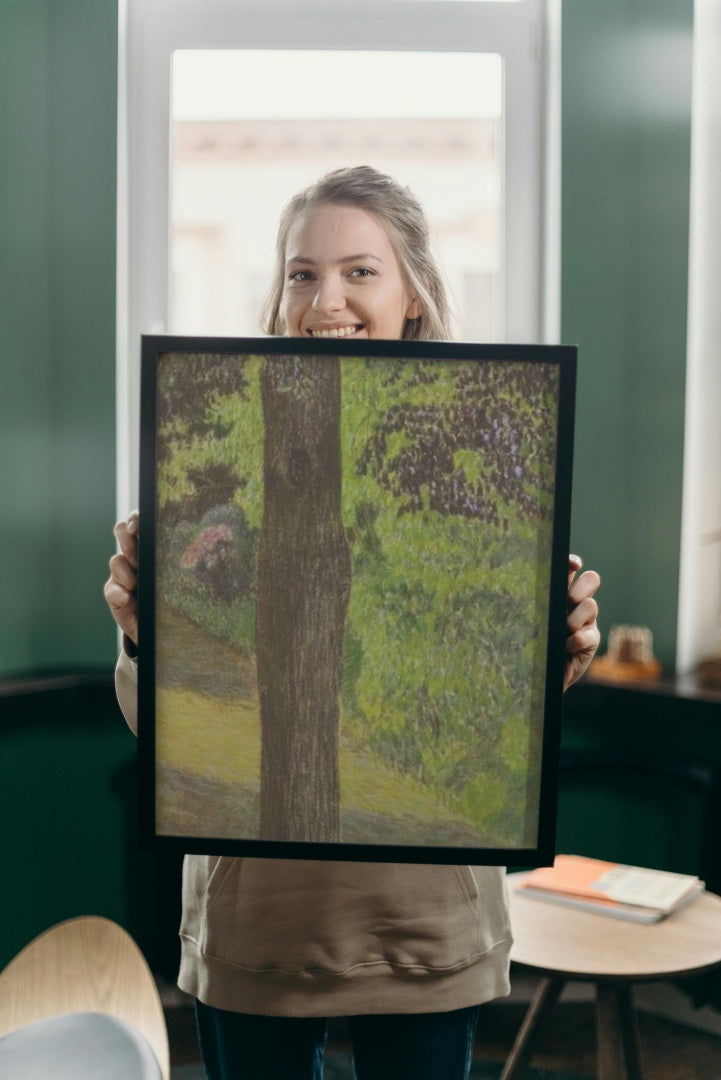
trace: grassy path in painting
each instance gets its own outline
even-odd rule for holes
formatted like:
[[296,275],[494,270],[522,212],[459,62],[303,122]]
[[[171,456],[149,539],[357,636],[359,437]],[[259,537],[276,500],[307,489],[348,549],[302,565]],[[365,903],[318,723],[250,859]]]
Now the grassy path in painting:
[[[190,690],[160,689],[158,693],[159,713],[173,718],[172,728],[165,737],[159,731],[158,756],[163,806],[161,831],[218,837],[247,835],[257,837],[260,745],[260,728],[257,701],[233,703],[202,695]],[[445,806],[417,781],[397,775],[370,756],[342,746],[341,755],[343,838],[346,842],[368,842],[372,839],[389,843],[479,844],[481,840],[466,823],[454,819]]]
[[[224,837],[258,837],[260,753],[260,719],[252,662],[226,646],[208,640],[201,630],[172,613],[165,613],[166,626],[181,647],[172,650],[177,658],[159,672],[157,697],[158,823],[161,834]],[[435,794],[416,780],[400,776],[372,756],[342,744],[341,749],[342,825],[343,841],[358,843],[481,845],[485,842],[466,822],[456,818]],[[209,670],[220,673],[218,693],[209,694],[202,684]],[[228,663],[236,670],[222,674]]]

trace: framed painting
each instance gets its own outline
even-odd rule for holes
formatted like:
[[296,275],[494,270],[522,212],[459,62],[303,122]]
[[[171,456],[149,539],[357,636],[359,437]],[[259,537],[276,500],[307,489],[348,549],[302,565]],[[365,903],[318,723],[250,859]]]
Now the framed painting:
[[139,584],[139,751],[141,771],[141,838],[144,846],[214,854],[405,862],[539,865],[553,860],[565,634],[576,354],[572,347],[267,338],[243,339],[154,337],[143,338]]

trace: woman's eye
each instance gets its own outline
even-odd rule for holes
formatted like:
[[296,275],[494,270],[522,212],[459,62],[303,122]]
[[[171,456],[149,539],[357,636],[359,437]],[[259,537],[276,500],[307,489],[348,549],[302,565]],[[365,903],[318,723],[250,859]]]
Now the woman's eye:
[[300,283],[304,283],[311,280],[311,272],[307,270],[297,270],[289,274],[289,281]]
[[361,278],[365,278],[369,277],[374,276],[374,271],[367,267],[358,267],[353,269],[350,273],[351,277]]

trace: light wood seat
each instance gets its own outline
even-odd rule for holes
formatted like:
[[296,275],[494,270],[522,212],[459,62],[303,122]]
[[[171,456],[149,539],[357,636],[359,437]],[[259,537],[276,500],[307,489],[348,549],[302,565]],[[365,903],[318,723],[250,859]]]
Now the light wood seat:
[[0,974],[0,1038],[35,1022],[69,1014],[101,1013],[129,1024],[145,1037],[157,1060],[163,1080],[168,1080],[170,1072],[167,1030],[162,1006],[152,974],[139,948],[127,932],[111,920],[95,916],[84,916],[57,924],[29,943]]
[[721,966],[721,898],[708,891],[656,924],[641,924],[570,908],[527,897],[515,887],[525,874],[508,874],[513,937],[512,961],[543,976],[540,982],[503,1071],[500,1080],[520,1080],[532,1056],[534,1042],[540,1026],[569,980],[595,983],[597,1000],[596,1017],[599,1080],[642,1080],[636,1020],[633,1009],[632,984],[695,975]]

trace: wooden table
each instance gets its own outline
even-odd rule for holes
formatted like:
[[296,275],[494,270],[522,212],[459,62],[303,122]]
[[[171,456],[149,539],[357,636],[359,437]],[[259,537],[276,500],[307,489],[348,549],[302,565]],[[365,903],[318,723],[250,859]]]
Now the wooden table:
[[596,989],[596,1020],[599,1080],[642,1080],[636,1019],[633,1008],[632,984],[693,975],[721,966],[721,898],[708,891],[656,924],[640,924],[527,898],[516,887],[525,874],[508,874],[514,944],[511,953],[512,961],[543,975],[503,1070],[500,1080],[520,1080],[531,1058],[536,1033],[568,981],[594,982]]

